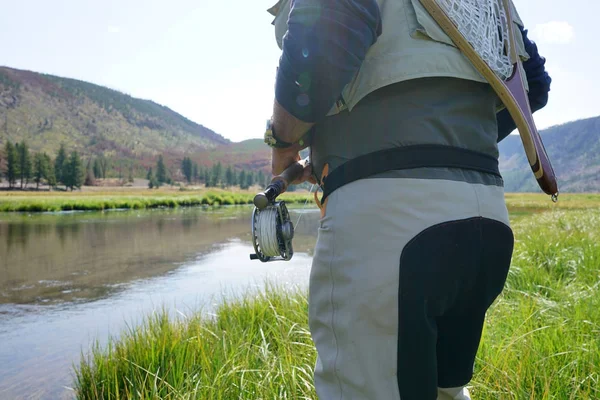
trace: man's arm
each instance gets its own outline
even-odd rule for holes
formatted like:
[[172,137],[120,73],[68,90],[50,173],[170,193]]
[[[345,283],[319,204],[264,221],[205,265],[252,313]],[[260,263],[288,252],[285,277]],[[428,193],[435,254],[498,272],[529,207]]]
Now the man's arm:
[[[537,45],[526,36],[528,31],[519,26],[524,42],[526,51],[530,57],[523,65],[526,75],[529,87],[528,97],[532,112],[536,112],[546,106],[548,99],[548,94],[550,90],[551,78],[545,70],[546,59],[538,54]],[[498,137],[497,142],[499,142],[508,136],[511,132],[517,128],[515,123],[507,109],[504,109],[497,114],[498,130]]]
[[[325,116],[339,98],[344,87],[348,84],[359,69],[369,48],[374,44],[381,33],[381,18],[378,5],[375,0],[293,0],[288,20],[288,30],[283,40],[283,47],[276,78],[275,97],[272,117],[275,134],[281,140],[292,143],[296,142],[317,122]],[[297,153],[304,146],[296,145],[290,149],[273,150],[273,173],[278,174],[298,158]]]

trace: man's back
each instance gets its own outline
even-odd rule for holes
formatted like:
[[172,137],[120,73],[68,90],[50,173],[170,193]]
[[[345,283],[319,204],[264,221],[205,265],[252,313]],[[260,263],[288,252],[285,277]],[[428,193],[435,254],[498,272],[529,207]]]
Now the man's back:
[[[326,163],[330,171],[359,156],[387,149],[425,144],[443,145],[476,151],[493,157],[498,158],[496,111],[498,98],[488,84],[453,78],[422,78],[393,84],[375,91],[360,101],[351,112],[343,111],[326,119],[314,127],[311,142],[311,160],[315,175],[319,178]],[[498,176],[456,168],[420,168],[384,172],[373,177],[436,179],[447,179],[496,185],[502,185],[502,180]]]

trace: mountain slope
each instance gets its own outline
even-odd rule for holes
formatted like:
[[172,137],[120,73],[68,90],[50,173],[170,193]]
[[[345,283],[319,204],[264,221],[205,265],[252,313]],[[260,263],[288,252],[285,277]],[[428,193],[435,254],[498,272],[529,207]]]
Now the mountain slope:
[[[558,179],[560,192],[595,192],[600,191],[600,116],[566,123],[549,128],[541,132],[545,147]],[[520,137],[511,135],[500,143],[500,168],[505,180],[506,190],[510,192],[526,191],[540,192],[527,161],[523,148]]]
[[203,126],[193,122],[165,107],[148,100],[137,99],[114,90],[82,81],[4,67],[0,67],[0,142],[7,140],[18,141],[26,139],[33,151],[46,151],[54,155],[62,142],[72,150],[77,150],[85,155],[103,155],[110,157],[138,160],[153,158],[159,153],[164,154],[166,158],[217,147],[230,141]]

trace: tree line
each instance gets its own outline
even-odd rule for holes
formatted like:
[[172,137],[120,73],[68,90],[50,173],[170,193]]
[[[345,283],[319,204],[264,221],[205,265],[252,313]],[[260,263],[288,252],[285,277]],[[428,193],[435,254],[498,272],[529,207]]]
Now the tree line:
[[[222,188],[238,186],[242,189],[247,189],[254,185],[266,186],[271,179],[261,170],[257,171],[235,168],[230,165],[225,166],[220,162],[215,163],[210,166],[203,166],[194,161],[189,157],[184,157],[181,162],[180,166],[180,170],[184,180],[189,184],[202,184],[206,187],[220,187]],[[149,188],[157,188],[165,184],[172,184],[173,181],[169,174],[165,164],[163,156],[159,154],[156,164],[154,168],[150,167],[147,173],[148,184]]]
[[18,180],[21,189],[28,186],[30,182],[34,182],[38,190],[40,184],[46,184],[51,187],[56,187],[62,184],[67,189],[81,188],[84,181],[84,174],[82,160],[77,151],[72,151],[68,154],[63,144],[61,146],[54,161],[46,152],[41,152],[35,153],[30,151],[28,145],[25,141],[13,143],[7,140],[4,147],[4,156],[5,160],[3,174],[9,185],[9,188],[16,188]]
[[[56,189],[61,184],[68,190],[80,189],[83,185],[94,186],[96,178],[107,178],[111,166],[109,160],[102,155],[88,159],[85,168],[83,159],[77,151],[68,151],[62,143],[54,159],[45,152],[32,153],[26,141],[13,143],[8,140],[4,146],[4,153],[0,160],[3,167],[0,171],[8,182],[9,188],[26,188],[33,181],[37,190],[42,183]],[[159,155],[156,162],[155,166],[147,169],[148,188],[157,188],[164,185],[174,185],[176,180],[182,180],[188,184],[201,184],[207,187],[218,187],[222,188],[235,187],[247,189],[255,185],[266,187],[269,183],[271,178],[261,170],[257,171],[225,165],[220,162],[207,166],[200,165],[189,157],[184,157],[172,174],[171,169],[167,168],[163,155]],[[133,182],[134,175],[133,168],[130,167],[128,181]],[[295,191],[297,186],[289,186],[288,191]],[[119,168],[119,177],[121,180],[121,169]]]

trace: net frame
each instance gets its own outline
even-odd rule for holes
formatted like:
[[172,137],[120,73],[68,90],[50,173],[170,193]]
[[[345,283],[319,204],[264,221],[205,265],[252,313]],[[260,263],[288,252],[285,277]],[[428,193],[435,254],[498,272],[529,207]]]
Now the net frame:
[[513,62],[510,58],[511,46],[509,35],[508,18],[500,0],[438,0],[437,3],[455,25],[459,31],[472,46],[475,51],[500,79],[504,81],[512,76],[514,68]]
[[[441,5],[446,1],[446,8],[459,2],[450,3],[446,0],[418,0],[463,54],[490,84],[508,110],[516,124],[531,168],[540,188],[546,193],[552,196],[553,202],[558,200],[558,186],[551,162],[546,152],[540,135],[535,124],[524,84],[526,79],[521,60],[517,53],[513,15],[512,0],[457,0],[463,4],[471,4],[475,1],[479,1],[483,4],[496,5],[500,16],[503,10],[507,23],[503,25],[501,16],[496,25],[500,38],[506,38],[508,45],[504,45],[504,52],[513,65],[512,74],[506,79],[501,79],[498,73],[480,55],[466,36],[468,34],[475,45],[481,38],[474,37],[472,32],[464,26],[461,31]],[[454,20],[460,21],[456,17],[457,11],[449,11],[455,15]]]

